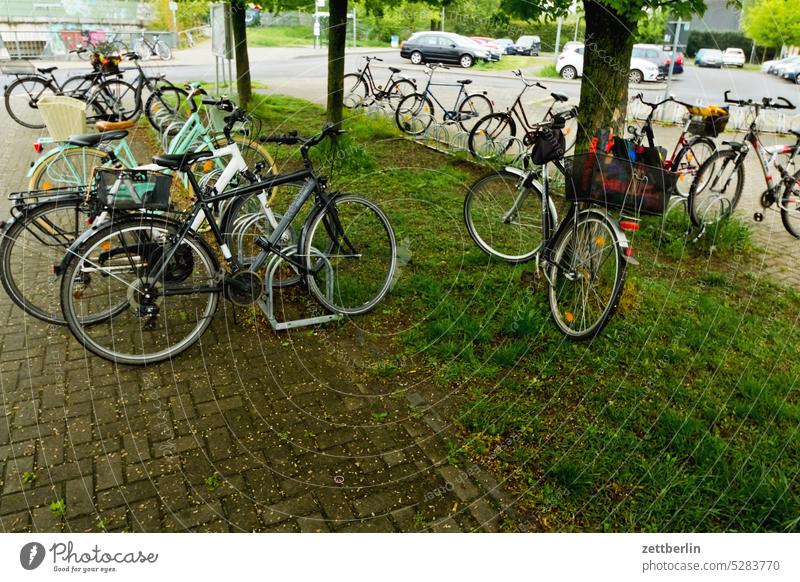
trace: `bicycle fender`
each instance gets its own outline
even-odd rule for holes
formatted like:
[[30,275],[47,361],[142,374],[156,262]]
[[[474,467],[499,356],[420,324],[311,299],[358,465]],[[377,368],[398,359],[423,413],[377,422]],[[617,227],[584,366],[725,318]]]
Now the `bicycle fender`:
[[[619,241],[619,245],[620,249],[628,249],[630,246],[627,237],[616,221],[612,219],[609,215],[599,209],[589,208],[580,212],[580,216],[587,215],[593,215],[602,217],[608,221],[615,233]],[[639,265],[639,262],[633,257],[629,257],[624,252],[620,253],[627,263],[634,265]]]
[[79,235],[67,249],[63,257],[58,263],[53,265],[53,273],[57,276],[61,275],[68,259],[71,255],[75,254],[79,247],[91,236],[98,232],[102,228],[113,223],[111,220],[101,222],[100,224],[94,224],[89,228]]
[[[504,170],[517,176],[536,188],[541,192],[544,186],[533,178],[534,174],[531,172],[523,170],[513,166],[506,166]],[[548,201],[551,213],[556,225],[559,223],[558,217],[558,213],[552,198],[548,197]]]

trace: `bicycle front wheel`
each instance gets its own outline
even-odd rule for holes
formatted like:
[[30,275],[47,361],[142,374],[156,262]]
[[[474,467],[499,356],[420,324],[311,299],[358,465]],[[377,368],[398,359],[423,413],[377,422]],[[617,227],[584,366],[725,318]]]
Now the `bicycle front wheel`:
[[459,125],[463,131],[469,133],[476,125],[480,120],[493,113],[493,106],[491,100],[483,94],[474,94],[465,98],[462,102],[459,108]]
[[428,97],[419,93],[414,93],[407,96],[400,101],[395,112],[395,120],[398,128],[405,133],[416,136],[425,133],[433,122],[434,118],[434,106]]
[[354,109],[363,106],[366,101],[369,91],[368,87],[360,74],[352,73],[344,75],[343,94],[343,105],[349,109]]
[[697,227],[716,223],[732,214],[737,205],[743,189],[745,176],[744,164],[738,163],[739,153],[731,149],[714,153],[700,168],[691,186],[687,204],[691,221]]
[[[464,220],[469,234],[478,247],[487,254],[511,263],[524,262],[534,257],[539,250],[542,243],[544,234],[542,220],[542,199],[540,191],[525,186],[525,178],[504,170],[499,172],[489,174],[481,178],[468,189],[464,203]],[[551,226],[555,227],[555,218],[552,206],[548,205],[548,218]]]
[[218,278],[219,266],[212,252],[200,237],[189,235],[176,245],[178,225],[161,217],[141,217],[135,222],[111,224],[88,239],[68,261],[62,276],[60,295],[63,315],[71,331],[81,344],[100,357],[121,364],[144,365],[169,359],[184,351],[197,341],[210,324],[218,303],[219,289]]
[[70,187],[82,187],[87,185],[95,167],[104,165],[109,161],[108,154],[100,150],[92,148],[69,147],[65,149],[57,149],[46,155],[36,167],[29,180],[29,190],[34,191]]
[[475,124],[470,133],[468,143],[469,150],[472,155],[481,159],[488,160],[499,158],[509,152],[516,135],[516,126],[514,121],[508,113],[494,113],[484,117]]
[[121,79],[113,78],[105,81],[99,86],[97,92],[89,99],[95,107],[101,109],[105,118],[114,121],[126,121],[135,118],[141,110],[141,102],[133,85]]
[[161,60],[170,60],[172,57],[172,51],[170,47],[164,41],[159,41],[156,46],[156,51]]
[[56,91],[54,86],[40,77],[33,76],[31,77],[19,77],[6,88],[4,97],[6,110],[14,121],[23,126],[33,129],[40,129],[46,127],[38,107],[39,101],[43,98],[55,95]]
[[615,311],[622,291],[627,262],[623,258],[619,240],[615,229],[606,215],[597,211],[580,212],[573,224],[565,227],[555,240],[548,267],[549,281],[548,297],[552,315],[559,330],[572,340],[585,340],[595,337],[606,325]]
[[780,204],[782,221],[787,232],[796,238],[800,238],[800,171],[794,175],[792,183],[786,186]]
[[310,219],[303,248],[304,259],[308,273],[307,279],[309,291],[321,305],[332,312],[350,315],[358,315],[370,311],[383,299],[391,287],[396,267],[396,245],[394,233],[388,219],[380,208],[372,202],[359,196],[343,195],[335,198],[325,207]]
[[30,315],[51,324],[64,325],[59,296],[59,284],[51,269],[52,265],[61,261],[67,248],[86,227],[85,213],[81,211],[82,197],[76,196],[74,200],[48,203],[26,207],[4,232],[0,244],[0,281],[11,300]]
[[160,131],[174,120],[183,118],[181,107],[188,103],[188,96],[186,91],[181,88],[172,86],[160,87],[148,97],[144,109],[145,114],[152,127],[158,131]]
[[676,188],[678,193],[686,199],[688,196],[694,179],[697,175],[701,166],[716,151],[716,147],[713,141],[708,138],[702,137],[697,137],[679,151],[674,160],[672,166],[671,171],[677,174]]

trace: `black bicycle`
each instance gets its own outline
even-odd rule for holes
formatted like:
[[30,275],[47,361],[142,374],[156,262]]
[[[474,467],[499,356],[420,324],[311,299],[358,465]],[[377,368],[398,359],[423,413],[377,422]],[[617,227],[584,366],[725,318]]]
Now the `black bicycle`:
[[158,57],[162,60],[169,60],[172,56],[171,48],[164,41],[160,40],[159,34],[152,34],[149,42],[144,31],[142,31],[140,37],[133,42],[133,50],[140,55],[143,60],[148,60],[154,57]]
[[366,63],[363,69],[358,69],[358,73],[351,73],[344,75],[344,106],[351,109],[368,106],[374,103],[387,103],[393,112],[396,108],[398,103],[407,95],[416,91],[416,83],[411,79],[400,75],[401,69],[394,67],[389,67],[391,75],[384,85],[376,84],[370,65],[371,61],[383,62],[383,58],[364,56]]
[[[210,152],[155,156],[153,161],[160,166],[185,173],[198,197],[192,209],[178,222],[162,216],[144,214],[134,222],[112,223],[89,236],[75,252],[69,254],[61,265],[61,303],[64,317],[76,338],[93,353],[119,363],[141,365],[170,359],[195,343],[210,325],[221,295],[239,305],[257,304],[265,290],[264,267],[275,268],[273,260],[283,261],[298,273],[313,297],[325,308],[335,313],[354,315],[369,312],[388,293],[396,267],[396,244],[392,227],[380,207],[365,198],[328,191],[327,179],[315,173],[308,150],[340,130],[330,125],[312,139],[291,135],[265,137],[261,141],[299,146],[304,169],[286,174],[259,179],[255,183],[218,193],[211,185],[201,189],[190,167],[214,155]],[[225,242],[224,235],[213,216],[213,205],[230,199],[229,211],[235,216],[237,205],[246,205],[248,198],[286,186],[298,192],[270,234],[251,239],[258,252],[243,265]],[[296,239],[284,236],[306,202],[313,197],[315,202]],[[222,269],[214,252],[196,229],[207,220],[211,233],[227,266]],[[232,113],[227,118],[235,123],[239,118],[228,101],[212,101]]]
[[[447,123],[457,123],[463,131],[469,133],[477,122],[493,112],[493,103],[484,92],[470,94],[466,88],[473,81],[469,79],[458,80],[454,83],[433,83],[433,74],[437,68],[450,69],[446,66],[441,64],[427,64],[425,72],[428,77],[427,84],[422,92],[416,92],[408,95],[399,102],[395,114],[396,124],[403,131],[411,135],[423,135],[435,120],[434,100],[442,111],[442,122]],[[448,109],[431,91],[431,86],[448,87],[458,87],[459,89],[452,109]]]

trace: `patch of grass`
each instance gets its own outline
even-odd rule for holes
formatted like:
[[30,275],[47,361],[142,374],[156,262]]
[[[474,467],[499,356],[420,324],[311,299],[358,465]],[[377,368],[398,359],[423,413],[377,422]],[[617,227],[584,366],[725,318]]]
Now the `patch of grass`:
[[36,473],[31,472],[26,470],[21,477],[21,482],[24,484],[32,484],[36,481],[37,477]]
[[384,411],[380,411],[382,412],[375,412],[371,413],[371,416],[373,420],[377,423],[381,423],[385,422],[389,415],[389,413]]
[[66,513],[66,504],[65,499],[62,498],[50,503],[49,508],[52,514],[56,517],[63,517]]
[[473,68],[477,70],[492,71],[510,71],[520,69],[527,69],[542,64],[546,58],[542,57],[533,57],[514,55],[504,55],[501,60],[489,63],[481,61],[475,63]]
[[562,76],[557,72],[555,64],[549,64],[536,71],[535,76],[549,78],[559,78]]
[[208,492],[212,493],[221,487],[224,481],[221,475],[217,471],[204,480],[204,484]]

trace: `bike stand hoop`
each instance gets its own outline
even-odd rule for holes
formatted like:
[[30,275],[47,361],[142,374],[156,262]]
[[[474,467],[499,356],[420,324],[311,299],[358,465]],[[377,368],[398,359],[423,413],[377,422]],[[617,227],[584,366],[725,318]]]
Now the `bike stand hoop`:
[[[296,328],[326,323],[342,319],[342,314],[331,314],[281,322],[276,319],[274,312],[274,304],[273,281],[275,273],[284,259],[274,254],[268,263],[266,271],[265,284],[267,294],[266,301],[259,299],[259,306],[265,314],[271,326],[274,331],[283,331]],[[319,258],[323,261],[325,269],[332,270],[331,264],[326,256],[314,247],[309,250],[311,255]],[[326,294],[330,300],[333,296],[333,277],[327,277]],[[286,255],[294,255],[297,249],[287,250]]]

